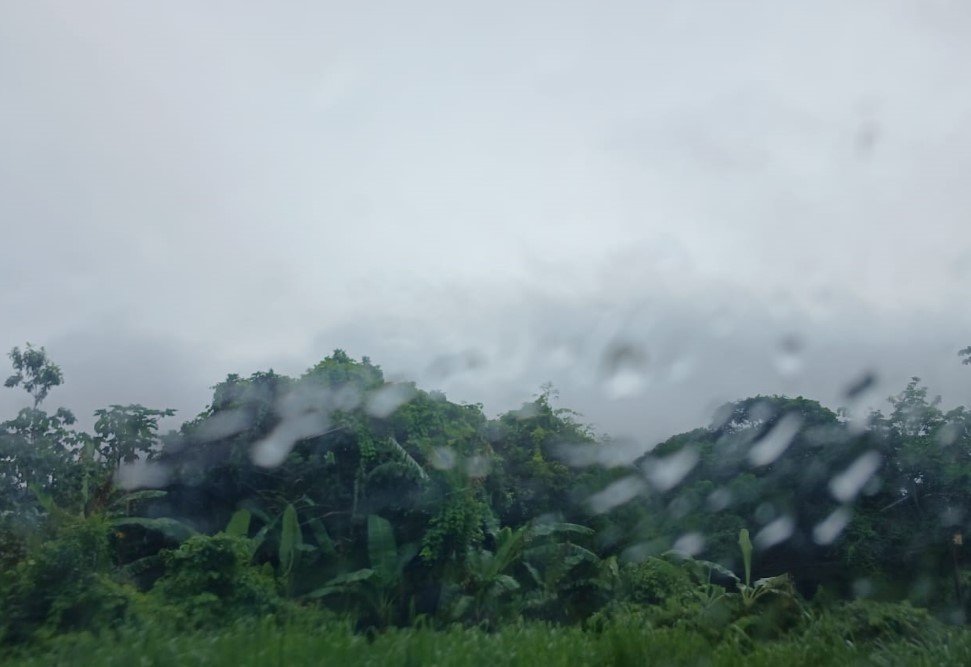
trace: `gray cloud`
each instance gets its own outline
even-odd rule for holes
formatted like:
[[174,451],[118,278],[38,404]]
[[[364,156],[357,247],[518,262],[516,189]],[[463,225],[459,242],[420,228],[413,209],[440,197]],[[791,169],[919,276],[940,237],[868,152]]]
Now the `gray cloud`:
[[[881,380],[871,396],[895,392],[910,375],[920,375],[953,402],[967,396],[966,374],[954,355],[971,328],[963,305],[971,275],[970,193],[961,180],[971,164],[971,91],[963,84],[971,13],[963,3],[825,1],[797,7],[781,3],[525,3],[479,10],[446,3],[372,4],[343,8],[301,1],[279,8],[246,3],[84,4],[39,0],[0,7],[0,344],[44,343],[67,372],[68,385],[51,396],[84,411],[115,401],[178,407],[186,417],[206,404],[208,386],[229,373],[269,368],[296,374],[338,345],[496,410],[512,407],[547,379],[604,429],[654,437],[704,421],[714,403],[757,392],[804,393],[836,406],[845,385],[872,368]],[[646,377],[617,382],[610,401],[601,382],[604,350],[617,341],[643,350]],[[0,408],[17,404],[7,391]]]

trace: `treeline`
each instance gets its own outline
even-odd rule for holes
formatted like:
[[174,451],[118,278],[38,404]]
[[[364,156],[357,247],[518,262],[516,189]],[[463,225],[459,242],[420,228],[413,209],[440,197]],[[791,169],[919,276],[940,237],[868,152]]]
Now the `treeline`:
[[962,545],[971,506],[971,414],[963,407],[945,413],[916,378],[862,425],[803,397],[759,396],[725,405],[709,426],[672,437],[644,454],[625,456],[626,444],[592,432],[573,411],[557,407],[551,386],[517,410],[489,419],[479,404],[455,404],[440,393],[386,381],[379,366],[336,351],[296,379],[270,372],[229,376],[215,387],[209,408],[174,431],[160,434],[159,422],[173,411],[119,404],[97,411],[93,432],[79,431],[69,409],[46,410],[49,394],[64,378],[42,348],[28,347],[10,352],[14,372],[5,386],[27,390],[34,404],[0,425],[0,641],[11,646],[77,630],[100,630],[163,620],[180,628],[206,628],[241,618],[293,615],[322,610],[350,619],[360,631],[421,623],[478,625],[490,629],[522,618],[594,626],[620,614],[645,614],[656,624],[683,622],[690,614],[712,632],[780,633],[799,623],[810,600],[908,600],[950,620],[963,622],[971,571]]

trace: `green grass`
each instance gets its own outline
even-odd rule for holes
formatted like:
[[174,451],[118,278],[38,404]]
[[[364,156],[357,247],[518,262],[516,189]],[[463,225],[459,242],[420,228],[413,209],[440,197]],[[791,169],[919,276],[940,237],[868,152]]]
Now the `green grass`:
[[220,631],[180,634],[156,628],[126,629],[105,637],[82,634],[60,636],[19,654],[0,656],[0,662],[11,667],[63,667],[96,665],[106,667],[178,667],[194,665],[221,667],[321,666],[430,667],[512,666],[537,667],[657,665],[686,666],[792,667],[826,665],[914,666],[971,665],[971,633],[957,629],[927,640],[885,640],[856,646],[822,629],[813,627],[783,641],[754,642],[742,636],[738,641],[724,640],[714,647],[701,635],[684,628],[650,629],[631,623],[615,623],[596,633],[576,627],[553,627],[538,623],[509,626],[493,633],[457,627],[449,630],[414,629],[389,631],[370,640],[331,620],[318,625],[307,621],[283,627],[268,621],[238,624]]

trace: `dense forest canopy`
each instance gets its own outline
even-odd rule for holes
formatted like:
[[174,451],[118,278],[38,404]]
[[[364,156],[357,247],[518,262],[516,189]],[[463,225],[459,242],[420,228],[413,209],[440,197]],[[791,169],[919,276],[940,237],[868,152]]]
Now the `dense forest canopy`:
[[[480,404],[460,404],[408,382],[388,382],[379,365],[338,350],[295,378],[269,371],[229,376],[214,386],[207,409],[166,434],[158,426],[173,410],[114,404],[98,411],[92,432],[78,430],[70,409],[48,407],[64,375],[43,349],[27,345],[8,354],[14,371],[4,386],[27,391],[33,403],[0,424],[0,641],[11,646],[72,630],[107,627],[162,613],[184,627],[212,627],[230,619],[285,614],[294,609],[322,609],[351,618],[358,629],[378,630],[426,621],[496,627],[519,618],[579,624],[631,609],[667,609],[691,590],[721,590],[736,606],[725,606],[724,626],[751,617],[763,596],[775,600],[771,616],[781,628],[796,622],[786,611],[814,599],[908,601],[950,622],[965,622],[971,569],[962,544],[971,519],[971,412],[962,406],[945,412],[916,377],[862,424],[805,397],[757,396],[724,404],[711,423],[672,437],[633,458],[612,437],[595,433],[576,412],[557,405],[557,390],[548,384],[517,410],[489,418]],[[971,347],[959,352],[964,364],[971,362]]]

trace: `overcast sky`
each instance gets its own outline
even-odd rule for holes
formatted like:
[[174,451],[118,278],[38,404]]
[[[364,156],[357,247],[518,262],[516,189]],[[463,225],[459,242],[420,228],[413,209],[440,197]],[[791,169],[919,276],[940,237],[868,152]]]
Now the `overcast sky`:
[[[948,404],[971,403],[971,368],[962,367],[955,352],[971,342],[971,76],[971,4],[924,0],[780,2],[525,2],[453,3],[0,1],[0,349],[31,342],[46,346],[68,381],[48,399],[84,414],[113,402],[177,408],[186,419],[206,406],[210,387],[229,373],[273,369],[297,375],[336,347],[371,356],[393,378],[409,378],[498,412],[529,398],[546,379],[603,431],[652,439],[705,423],[717,403],[758,393],[804,394],[836,407],[846,386],[872,370],[880,381],[867,400],[879,401],[919,374]],[[0,394],[4,415],[23,401],[8,389]]]

